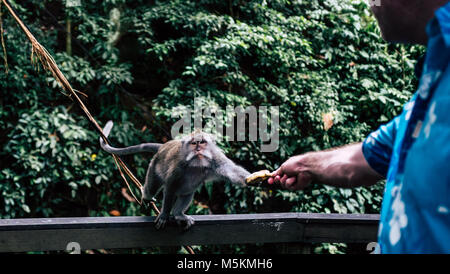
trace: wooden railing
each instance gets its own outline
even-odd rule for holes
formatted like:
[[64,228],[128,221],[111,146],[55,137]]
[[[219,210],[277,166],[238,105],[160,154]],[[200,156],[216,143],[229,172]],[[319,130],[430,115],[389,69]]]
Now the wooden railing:
[[376,241],[379,215],[343,214],[272,213],[271,213],[269,214],[208,215],[193,216],[195,223],[187,232],[176,226],[169,226],[162,230],[155,230],[154,225],[155,217],[103,217],[4,219],[0,220],[0,252],[18,252],[66,250],[69,243],[75,243],[80,246],[82,250],[93,249],[139,248],[160,246],[203,245],[268,243],[299,243],[303,244],[318,243],[367,243]]

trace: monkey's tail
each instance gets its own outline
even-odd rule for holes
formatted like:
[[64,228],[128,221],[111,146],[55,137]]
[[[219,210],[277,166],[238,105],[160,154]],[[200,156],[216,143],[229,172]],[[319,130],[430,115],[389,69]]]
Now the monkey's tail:
[[[126,155],[138,153],[143,152],[157,152],[162,145],[163,144],[153,143],[144,143],[139,145],[131,146],[123,148],[115,148],[105,143],[103,139],[101,137],[99,138],[102,149],[110,153],[118,155]],[[108,121],[105,126],[103,130],[105,137],[109,137],[108,136],[113,126],[113,122],[112,121]]]

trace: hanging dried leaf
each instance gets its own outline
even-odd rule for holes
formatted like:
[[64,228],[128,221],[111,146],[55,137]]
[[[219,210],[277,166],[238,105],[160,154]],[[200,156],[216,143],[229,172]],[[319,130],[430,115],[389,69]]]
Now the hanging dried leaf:
[[330,113],[324,113],[326,114],[322,114],[322,119],[324,124],[324,128],[326,132],[327,131],[334,125],[333,120],[333,115]]
[[115,216],[119,216],[122,214],[117,210],[111,210],[109,213],[110,215]]

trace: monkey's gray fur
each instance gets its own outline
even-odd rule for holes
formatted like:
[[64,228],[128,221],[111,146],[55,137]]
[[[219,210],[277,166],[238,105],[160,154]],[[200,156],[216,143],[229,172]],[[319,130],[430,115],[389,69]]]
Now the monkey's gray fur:
[[[118,155],[125,155],[143,152],[157,152],[149,164],[143,189],[143,198],[150,201],[157,193],[162,186],[164,188],[162,209],[156,220],[156,228],[159,229],[165,226],[172,212],[178,225],[185,223],[185,229],[191,227],[194,222],[192,217],[185,215],[185,212],[189,206],[196,190],[200,185],[206,181],[229,180],[227,181],[245,186],[245,179],[250,173],[227,158],[220,148],[216,144],[214,138],[209,134],[201,132],[196,132],[184,137],[179,140],[173,140],[164,144],[148,143],[122,148],[115,148],[106,144],[100,137],[100,145],[106,151]],[[113,121],[108,121],[103,131],[107,138],[113,126]]]

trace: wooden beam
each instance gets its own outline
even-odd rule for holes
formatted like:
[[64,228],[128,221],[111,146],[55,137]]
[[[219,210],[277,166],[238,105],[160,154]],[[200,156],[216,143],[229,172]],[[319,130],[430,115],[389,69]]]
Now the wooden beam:
[[379,215],[341,214],[271,213],[269,214],[208,215],[192,216],[196,222],[190,230],[185,231],[173,224],[164,229],[159,231],[154,228],[155,217],[101,217],[6,219],[0,220],[0,252],[15,252],[61,250],[66,250],[67,244],[71,242],[76,242],[80,244],[82,250],[88,249],[131,248],[142,248],[154,246],[168,246],[246,243],[316,243],[320,242],[339,243],[368,243],[376,240]]

